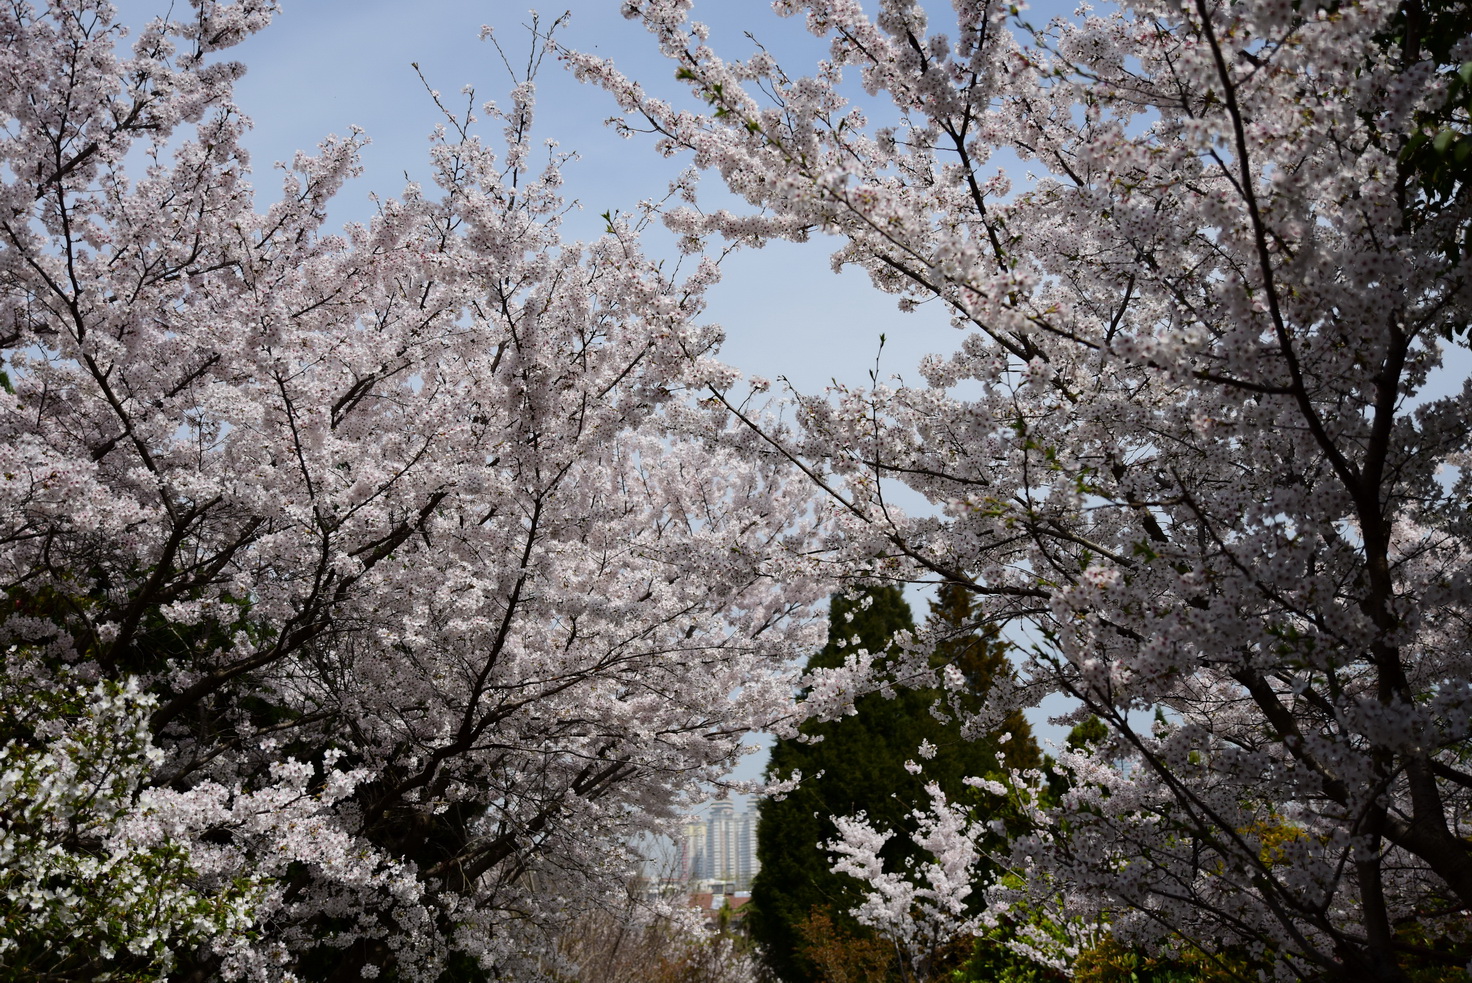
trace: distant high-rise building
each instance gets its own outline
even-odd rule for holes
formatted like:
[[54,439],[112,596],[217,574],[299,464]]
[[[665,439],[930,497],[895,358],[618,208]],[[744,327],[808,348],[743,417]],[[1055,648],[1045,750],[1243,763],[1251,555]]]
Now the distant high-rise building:
[[758,868],[755,853],[755,816],[746,812],[737,813],[732,802],[723,800],[713,804],[706,818],[686,823],[682,830],[680,846],[680,870],[682,878],[691,881],[712,881],[729,883],[738,891],[747,890]]

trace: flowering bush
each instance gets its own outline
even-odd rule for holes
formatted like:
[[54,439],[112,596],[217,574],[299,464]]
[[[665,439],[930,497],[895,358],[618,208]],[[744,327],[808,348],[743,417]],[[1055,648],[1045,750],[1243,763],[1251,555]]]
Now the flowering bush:
[[0,964],[23,967],[36,978],[121,979],[165,973],[173,966],[175,947],[246,938],[259,892],[252,878],[225,869],[204,873],[209,861],[192,855],[197,845],[156,828],[147,836],[140,828],[158,816],[153,802],[139,802],[139,792],[162,754],[151,745],[146,716],[155,702],[130,684],[105,683],[58,692],[35,691],[18,684],[25,667],[7,664],[0,731],[7,740],[0,752],[0,936]]

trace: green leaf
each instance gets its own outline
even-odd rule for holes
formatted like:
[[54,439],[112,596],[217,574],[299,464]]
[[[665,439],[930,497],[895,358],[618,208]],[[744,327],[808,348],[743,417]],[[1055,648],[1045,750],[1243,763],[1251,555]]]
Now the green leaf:
[[1399,156],[1400,162],[1407,162],[1416,155],[1429,139],[1428,135],[1423,132],[1417,132],[1410,137],[1407,141]]

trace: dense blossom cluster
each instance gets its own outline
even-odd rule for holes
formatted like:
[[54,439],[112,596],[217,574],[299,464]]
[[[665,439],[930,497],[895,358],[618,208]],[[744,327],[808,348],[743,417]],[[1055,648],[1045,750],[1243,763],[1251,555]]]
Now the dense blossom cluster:
[[[798,419],[751,441],[787,453],[829,497],[839,553],[902,577],[932,575],[972,590],[983,621],[1010,626],[1027,655],[1020,695],[1061,689],[1109,726],[1111,739],[1069,759],[1072,789],[1055,803],[1035,777],[1018,776],[1014,789],[1035,819],[1010,860],[1026,877],[991,892],[996,916],[1025,908],[1027,887],[1063,898],[1072,917],[1106,917],[1121,940],[1194,947],[1286,975],[1397,979],[1406,960],[1461,966],[1472,890],[1469,748],[1469,387],[1432,388],[1449,349],[1465,359],[1472,265],[1466,161],[1472,46],[1462,5],[1383,0],[1313,3],[1137,0],[1112,13],[1029,27],[1007,2],[955,0],[955,25],[936,31],[917,0],[881,0],[872,18],[853,0],[777,3],[831,43],[830,58],[804,77],[762,53],[734,63],[712,51],[686,0],[630,0],[706,112],[659,101],[598,57],[570,55],[576,70],[620,100],[628,130],[652,129],[665,153],[686,153],[752,206],[745,214],[688,207],[668,217],[693,250],[712,235],[743,244],[826,232],[842,242],[832,261],[861,267],[904,308],[937,301],[953,313],[958,350],[923,361],[923,383],[797,395]],[[874,882],[873,921],[908,925],[914,901],[870,863],[872,831],[854,823],[845,864]],[[933,514],[905,515],[882,496],[885,481],[902,481],[934,504]]]
[[[322,228],[329,197],[354,170],[361,137],[333,138],[282,168],[280,197],[258,210],[230,85],[243,69],[218,54],[270,20],[270,0],[197,0],[182,18],[142,27],[125,53],[108,3],[61,0],[0,10],[0,581],[0,661],[7,714],[2,722],[0,962],[52,941],[74,952],[27,953],[31,971],[76,972],[76,951],[116,972],[235,978],[435,979],[447,964],[517,974],[544,947],[538,936],[629,875],[633,838],[671,818],[682,797],[729,771],[743,734],[791,714],[789,655],[816,642],[806,605],[826,594],[800,556],[812,519],[806,486],[786,480],[783,462],[742,457],[718,445],[724,415],[684,397],[731,374],[711,358],[719,335],[692,322],[714,271],[705,263],[680,280],[642,256],[624,225],[586,247],[558,239],[560,159],[534,163],[530,80],[505,106],[446,114],[432,150],[436,190],[410,186],[368,222],[331,235]],[[67,900],[103,883],[126,898],[95,925]],[[472,111],[505,128],[499,153],[474,133]]]

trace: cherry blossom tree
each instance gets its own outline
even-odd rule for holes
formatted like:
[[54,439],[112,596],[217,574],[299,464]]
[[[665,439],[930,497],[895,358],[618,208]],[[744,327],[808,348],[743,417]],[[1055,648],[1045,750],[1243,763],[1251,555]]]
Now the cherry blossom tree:
[[[917,380],[794,395],[789,427],[754,422],[746,438],[755,458],[779,452],[801,466],[829,503],[835,553],[900,579],[933,578],[971,590],[982,622],[1006,626],[1026,661],[1017,701],[1060,690],[1109,727],[1111,739],[1065,758],[1071,791],[1051,804],[1038,776],[1017,775],[1009,790],[1034,821],[1008,860],[1026,886],[991,890],[996,915],[1038,893],[1063,902],[1066,917],[1107,918],[1117,938],[1163,948],[1187,946],[1274,977],[1402,980],[1409,968],[1465,965],[1472,894],[1468,495],[1469,399],[1465,375],[1472,224],[1467,177],[1472,46],[1465,5],[1422,1],[1128,0],[1119,11],[1029,26],[1018,8],[997,0],[955,0],[952,26],[931,28],[935,4],[887,0],[783,0],[773,6],[830,42],[830,56],[809,75],[781,67],[765,48],[738,62],[713,51],[687,0],[629,0],[698,101],[693,109],[658,99],[603,59],[570,54],[574,69],[618,98],[627,132],[652,131],[666,154],[686,153],[750,206],[743,211],[683,206],[665,217],[693,251],[713,237],[744,244],[834,236],[833,264],[859,266],[904,309],[943,306],[957,329],[957,351],[925,358]],[[951,899],[918,894],[872,864],[874,830],[855,824],[844,863],[876,888],[865,912],[876,925],[930,925]],[[943,809],[933,820],[951,844],[937,871],[965,863],[965,822]],[[901,482],[933,508],[906,514],[887,493]],[[1000,700],[982,726],[1014,705]]]
[[[523,78],[506,104],[446,108],[431,149],[435,190],[411,185],[367,222],[329,233],[323,216],[365,138],[335,136],[281,168],[279,197],[258,208],[231,85],[244,69],[219,54],[270,21],[270,0],[196,0],[183,18],[148,23],[128,41],[102,0],[55,0],[0,9],[0,579],[4,700],[0,833],[4,854],[0,963],[37,944],[36,926],[57,924],[56,945],[127,969],[193,979],[438,979],[443,971],[515,976],[549,951],[543,935],[631,873],[633,839],[673,817],[683,797],[729,770],[745,733],[790,714],[790,654],[817,643],[807,605],[827,594],[801,554],[812,520],[808,489],[777,456],[762,461],[722,447],[723,411],[687,398],[732,377],[713,357],[719,333],[695,323],[712,265],[677,274],[642,256],[625,222],[591,245],[560,241],[559,156],[541,160],[530,135],[534,86]],[[124,889],[153,870],[176,881],[145,918],[123,905],[94,925],[60,909],[113,870]],[[480,140],[477,115],[504,131],[498,147]]]

